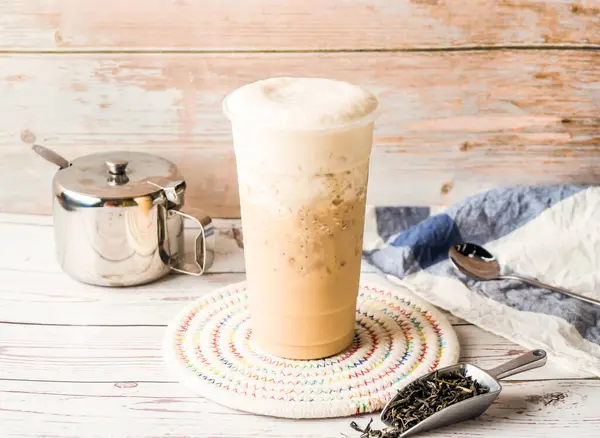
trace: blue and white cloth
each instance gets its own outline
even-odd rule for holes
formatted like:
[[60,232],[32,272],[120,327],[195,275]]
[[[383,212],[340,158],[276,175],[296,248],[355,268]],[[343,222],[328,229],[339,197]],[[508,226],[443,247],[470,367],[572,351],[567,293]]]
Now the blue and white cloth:
[[442,211],[428,208],[412,207],[368,208],[366,221],[364,255],[366,260],[393,281],[407,287],[422,298],[484,329],[504,337],[527,348],[544,348],[555,361],[569,367],[600,376],[600,307],[557,293],[509,280],[483,282],[471,280],[454,270],[448,259],[448,251],[452,245],[467,242],[483,245],[497,258],[505,273],[518,273],[600,300],[600,187],[582,186],[547,186],[543,187],[513,187],[493,190],[470,197]]

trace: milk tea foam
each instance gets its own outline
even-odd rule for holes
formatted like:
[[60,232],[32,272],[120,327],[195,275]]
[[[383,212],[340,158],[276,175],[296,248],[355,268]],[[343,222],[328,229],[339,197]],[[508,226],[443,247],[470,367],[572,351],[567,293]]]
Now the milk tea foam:
[[239,183],[247,276],[253,337],[258,347],[273,355],[298,359],[313,359],[335,354],[348,347],[353,337],[361,255],[367,181],[373,131],[372,115],[377,107],[377,99],[364,89],[344,82],[312,78],[274,78],[247,85],[233,92],[224,102],[224,110],[232,122]]

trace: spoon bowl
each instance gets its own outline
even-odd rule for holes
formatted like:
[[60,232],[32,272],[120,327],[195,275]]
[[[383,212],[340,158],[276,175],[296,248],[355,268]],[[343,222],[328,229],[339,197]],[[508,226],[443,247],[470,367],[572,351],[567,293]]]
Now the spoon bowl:
[[449,252],[449,257],[454,267],[466,275],[481,280],[493,280],[498,278],[500,274],[500,266],[493,255],[484,248],[475,244],[469,243],[454,245]]

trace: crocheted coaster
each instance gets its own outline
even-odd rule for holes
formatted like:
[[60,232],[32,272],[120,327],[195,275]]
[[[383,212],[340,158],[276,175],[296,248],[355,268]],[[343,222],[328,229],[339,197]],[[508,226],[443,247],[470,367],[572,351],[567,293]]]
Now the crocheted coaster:
[[292,418],[311,418],[338,417],[380,410],[397,391],[420,376],[439,367],[454,364],[458,359],[459,347],[455,332],[444,316],[431,306],[414,298],[398,288],[362,282],[359,293],[356,330],[353,344],[342,353],[325,359],[304,361],[284,359],[267,354],[254,347],[249,322],[245,281],[219,289],[203,297],[182,311],[169,326],[166,333],[163,350],[168,367],[173,370],[181,382],[203,396],[227,407],[258,414]]

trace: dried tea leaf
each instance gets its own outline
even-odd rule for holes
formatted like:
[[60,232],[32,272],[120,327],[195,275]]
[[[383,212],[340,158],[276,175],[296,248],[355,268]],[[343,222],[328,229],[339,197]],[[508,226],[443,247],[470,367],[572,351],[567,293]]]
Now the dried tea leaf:
[[396,438],[406,431],[435,413],[447,407],[478,395],[489,393],[489,388],[483,386],[476,380],[469,376],[465,375],[464,371],[458,371],[445,374],[441,379],[437,370],[431,377],[425,380],[416,380],[398,392],[396,398],[389,406],[385,420],[393,425],[383,430],[376,430],[371,428],[372,419],[363,430],[354,421],[350,424],[353,429],[361,433],[361,438]]

